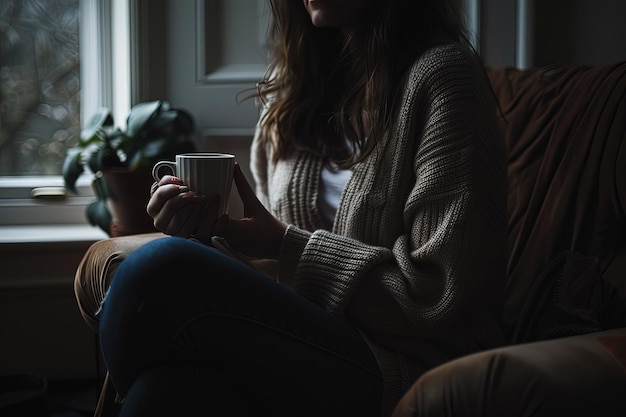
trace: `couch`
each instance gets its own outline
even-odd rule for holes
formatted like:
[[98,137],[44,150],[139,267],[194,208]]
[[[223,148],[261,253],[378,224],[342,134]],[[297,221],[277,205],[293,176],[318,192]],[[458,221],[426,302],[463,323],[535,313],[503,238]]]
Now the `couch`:
[[417,380],[399,404],[393,417],[424,416],[626,416],[626,313],[623,306],[626,299],[626,62],[602,66],[549,66],[521,71],[511,68],[490,68],[488,74],[502,111],[501,125],[507,147],[509,184],[508,199],[508,274],[503,318],[510,332],[510,342],[507,346],[462,357],[430,370]]
[[[500,122],[508,153],[509,196],[508,271],[503,321],[509,333],[510,343],[505,346],[455,359],[429,371],[416,381],[395,410],[394,417],[421,416],[487,416],[610,415],[626,416],[626,219],[626,61],[609,65],[587,66],[554,65],[524,70],[501,67],[488,69],[488,76],[500,104]],[[138,246],[160,235],[147,234],[112,238],[95,243],[87,252],[76,272],[75,287],[81,312],[88,325],[97,333],[98,319],[94,314],[120,262]]]

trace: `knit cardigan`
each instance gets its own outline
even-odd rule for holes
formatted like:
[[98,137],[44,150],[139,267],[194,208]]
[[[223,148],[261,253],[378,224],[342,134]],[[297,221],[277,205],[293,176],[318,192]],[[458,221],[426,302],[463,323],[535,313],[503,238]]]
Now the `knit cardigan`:
[[399,111],[391,129],[380,139],[373,153],[353,168],[353,175],[345,187],[333,226],[323,224],[317,205],[322,159],[308,152],[296,150],[273,164],[270,144],[262,144],[259,132],[252,142],[251,166],[259,197],[269,210],[288,225],[279,257],[279,278],[289,277],[295,291],[328,311],[343,316],[363,334],[376,354],[384,378],[385,394],[382,415],[389,415],[395,403],[421,373],[452,358],[505,343],[499,321],[505,273],[506,199],[506,178],[504,144],[496,125],[496,112],[488,82],[477,59],[459,44],[442,44],[431,48],[416,60],[408,72]]

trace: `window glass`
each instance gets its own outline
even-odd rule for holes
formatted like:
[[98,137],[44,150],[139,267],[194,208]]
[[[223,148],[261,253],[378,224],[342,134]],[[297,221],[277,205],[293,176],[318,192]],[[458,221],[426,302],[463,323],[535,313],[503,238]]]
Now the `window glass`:
[[2,0],[0,4],[0,176],[23,176],[60,175],[66,149],[75,145],[80,133],[80,73],[79,50],[79,0]]

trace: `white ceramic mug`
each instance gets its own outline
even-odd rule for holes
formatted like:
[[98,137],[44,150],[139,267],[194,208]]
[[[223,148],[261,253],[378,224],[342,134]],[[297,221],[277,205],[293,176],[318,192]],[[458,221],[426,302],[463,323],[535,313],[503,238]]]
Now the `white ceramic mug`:
[[171,174],[180,178],[189,189],[207,197],[211,197],[217,195],[221,197],[220,211],[219,215],[227,213],[229,199],[232,186],[234,169],[234,155],[221,153],[208,153],[199,152],[191,153],[179,154],[175,156],[176,161],[160,161],[155,164],[152,170],[152,174],[157,183],[166,174]]

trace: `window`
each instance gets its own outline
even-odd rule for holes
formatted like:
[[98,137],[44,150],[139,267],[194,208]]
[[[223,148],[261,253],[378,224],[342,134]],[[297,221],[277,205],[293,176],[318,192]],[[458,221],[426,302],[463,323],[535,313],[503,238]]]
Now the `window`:
[[3,2],[0,18],[2,37],[0,44],[0,148],[0,175],[59,175],[66,148],[73,145],[80,132],[80,75],[78,23],[79,15],[79,0],[62,0],[48,1],[34,0]]
[[90,185],[91,177],[87,175],[79,180],[78,194],[62,198],[53,193],[47,199],[33,199],[31,191],[39,187],[63,187],[61,169],[67,147],[72,147],[79,137],[81,125],[100,107],[111,107],[116,121],[123,121],[130,107],[129,84],[129,0],[7,0],[0,3],[0,226],[43,224],[86,224],[84,209],[93,199]]

